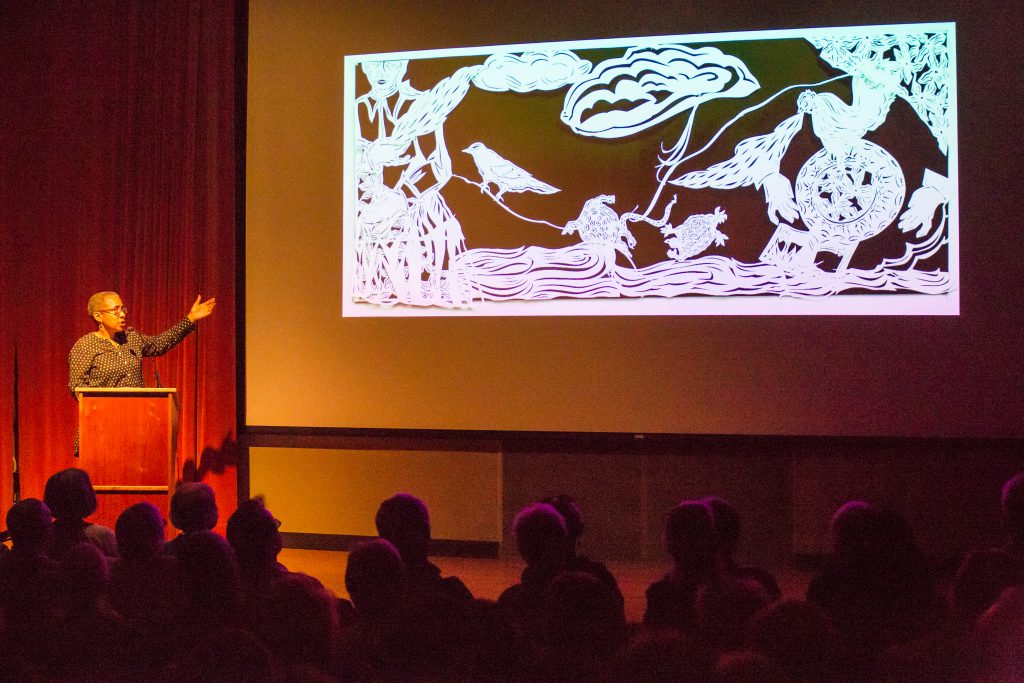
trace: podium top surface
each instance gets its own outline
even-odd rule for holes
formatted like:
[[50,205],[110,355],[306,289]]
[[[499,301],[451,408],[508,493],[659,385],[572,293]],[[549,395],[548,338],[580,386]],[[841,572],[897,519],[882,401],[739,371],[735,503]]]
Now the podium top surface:
[[76,387],[73,393],[80,394],[111,395],[158,395],[175,394],[178,389],[171,387]]

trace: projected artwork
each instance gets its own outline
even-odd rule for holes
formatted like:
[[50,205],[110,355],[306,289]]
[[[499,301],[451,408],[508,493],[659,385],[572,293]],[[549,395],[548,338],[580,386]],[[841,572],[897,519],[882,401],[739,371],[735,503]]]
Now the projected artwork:
[[958,313],[954,30],[952,23],[650,38],[346,57],[343,315],[570,315],[810,313],[817,314]]

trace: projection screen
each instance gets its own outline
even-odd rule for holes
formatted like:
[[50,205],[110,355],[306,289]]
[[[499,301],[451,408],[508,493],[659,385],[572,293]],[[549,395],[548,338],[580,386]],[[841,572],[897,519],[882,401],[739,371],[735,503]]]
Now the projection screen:
[[647,18],[604,3],[570,23],[567,9],[534,2],[499,9],[458,2],[449,19],[415,3],[385,3],[357,10],[345,3],[252,2],[250,7],[246,170],[245,349],[246,425],[274,428],[569,432],[1002,436],[1021,435],[1021,425],[1001,407],[1018,399],[1022,370],[1006,340],[1020,337],[1018,318],[977,286],[998,286],[1020,304],[1007,254],[977,246],[1010,238],[1011,226],[991,221],[1010,200],[981,190],[997,148],[988,137],[1006,112],[964,108],[981,100],[979,80],[957,63],[958,21],[859,22],[797,29],[731,30],[727,15],[704,19],[690,32],[659,3],[643,4]]

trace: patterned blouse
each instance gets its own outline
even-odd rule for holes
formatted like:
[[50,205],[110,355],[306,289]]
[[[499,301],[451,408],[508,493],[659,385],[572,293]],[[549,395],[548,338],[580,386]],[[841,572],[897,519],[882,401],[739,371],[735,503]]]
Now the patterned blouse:
[[179,343],[195,328],[194,324],[186,317],[161,334],[153,336],[143,335],[133,328],[127,328],[123,334],[118,334],[115,342],[91,332],[83,336],[74,344],[69,355],[69,379],[68,386],[73,396],[75,387],[143,387],[142,358],[162,355]]

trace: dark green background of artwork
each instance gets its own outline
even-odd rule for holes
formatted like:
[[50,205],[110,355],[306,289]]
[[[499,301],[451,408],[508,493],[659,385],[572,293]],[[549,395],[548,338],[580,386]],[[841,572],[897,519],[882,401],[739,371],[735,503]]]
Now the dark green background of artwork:
[[[472,158],[462,150],[477,140],[561,191],[554,195],[507,193],[504,203],[521,215],[562,225],[578,216],[586,200],[601,194],[616,195],[616,212],[644,211],[658,186],[654,171],[661,149],[674,145],[685,127],[689,111],[635,135],[615,140],[576,135],[559,117],[568,87],[532,93],[492,92],[472,87],[448,118],[444,131],[455,174],[473,181],[481,180]],[[746,98],[717,98],[698,106],[687,154],[702,148],[724,124],[741,111],[795,84],[813,84],[842,74],[819,58],[817,50],[805,39],[753,39],[719,42],[665,41],[695,47],[709,45],[742,60],[761,86]],[[724,247],[713,246],[703,253],[719,253],[746,263],[755,263],[776,228],[767,218],[763,192],[750,186],[729,190],[681,188],[668,184],[651,215],[659,219],[672,195],[678,197],[670,221],[680,225],[689,215],[711,213],[720,205],[730,217],[721,229],[730,238]],[[528,245],[556,248],[576,244],[580,239],[548,226],[525,222],[509,214],[474,186],[454,177],[442,192],[461,223],[468,248],[512,248]],[[926,167],[946,175],[948,163],[930,132],[906,101],[897,97],[884,124],[864,137],[886,148],[902,166],[907,186],[905,202],[919,185]],[[803,87],[785,93],[729,127],[709,149],[676,169],[673,178],[730,158],[737,143],[750,136],[770,133],[779,122],[796,113],[796,101]],[[482,64],[487,55],[471,57],[411,59],[406,76],[414,88],[426,91],[461,67]],[[883,259],[901,256],[909,236],[899,231],[894,224],[858,246],[850,267],[871,269]],[[658,229],[640,222],[630,226],[637,241],[632,257],[638,267],[665,260],[667,247]],[[813,132],[809,116],[781,162],[781,173],[793,181],[803,163],[822,146]],[[576,55],[596,65],[601,61],[622,56],[626,48],[576,49]],[[814,92],[832,92],[849,104],[851,97],[849,78],[814,88]],[[948,269],[948,250],[943,249],[920,267]],[[360,77],[357,96],[368,88],[365,78]],[[822,253],[823,266],[827,268],[830,254]]]

